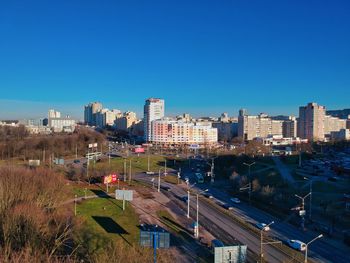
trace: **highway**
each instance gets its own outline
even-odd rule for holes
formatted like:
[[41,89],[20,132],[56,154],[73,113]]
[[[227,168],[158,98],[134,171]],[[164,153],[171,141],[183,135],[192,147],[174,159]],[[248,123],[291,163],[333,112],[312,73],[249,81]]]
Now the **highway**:
[[[207,201],[200,198],[199,201],[199,206],[200,220],[199,225],[201,225],[201,220],[205,221],[207,225],[214,225],[219,228],[223,231],[228,235],[235,238],[241,243],[247,245],[249,250],[253,251],[254,253],[259,254],[260,248],[260,237],[254,233],[242,227],[239,223],[234,221],[231,217],[224,213],[214,206],[208,204]],[[264,245],[264,251],[265,259],[269,262],[275,263],[280,262],[292,262],[290,256],[285,254],[284,252],[276,248],[269,245]],[[186,195],[186,191],[181,187],[168,183],[162,182],[162,186],[166,186],[170,188],[170,191],[163,191],[163,193],[176,200],[180,200],[177,198]],[[140,174],[135,177],[135,179],[146,182],[151,183],[151,177],[148,177],[142,174]],[[190,202],[191,211],[195,211],[196,207],[196,204],[193,196]],[[215,237],[215,233],[213,233]]]

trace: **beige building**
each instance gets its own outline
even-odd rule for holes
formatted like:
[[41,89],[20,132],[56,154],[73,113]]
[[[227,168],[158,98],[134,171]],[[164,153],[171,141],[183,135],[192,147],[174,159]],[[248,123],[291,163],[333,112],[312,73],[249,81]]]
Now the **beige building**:
[[192,144],[209,145],[216,144],[218,140],[218,136],[217,129],[212,127],[211,123],[207,122],[196,122],[198,123],[180,121],[168,118],[162,118],[164,119],[156,120],[152,121],[152,131],[150,141],[154,143],[167,144]]
[[324,125],[324,130],[325,136],[327,136],[331,135],[332,132],[336,132],[341,130],[342,129],[346,129],[346,124],[347,120],[343,119],[339,119],[339,118],[327,115],[325,116]]
[[297,121],[295,117],[290,117],[290,119],[288,120],[283,121],[283,127],[282,125],[283,133],[283,137],[286,138],[296,138],[297,136]]
[[121,116],[115,120],[115,123],[117,130],[128,131],[130,131],[131,127],[139,122],[139,120],[138,120],[135,112],[131,112],[130,111],[126,112]]
[[[273,120],[265,114],[261,114],[257,116],[249,115],[240,115],[238,119],[238,136],[246,140],[252,140],[255,138],[265,138],[272,135],[282,135],[283,131],[283,121],[277,120]],[[240,114],[246,114],[246,110],[240,110]]]
[[108,109],[103,109],[99,111],[98,111],[95,115],[96,126],[102,128],[106,127],[107,126],[113,126],[115,122],[116,119],[122,115],[121,111],[119,110],[114,109],[111,111]]
[[93,102],[86,105],[84,107],[84,120],[85,124],[92,126],[96,126],[96,114],[103,109],[102,104],[99,102]]
[[298,133],[298,136],[303,139],[307,139],[310,141],[323,141],[325,137],[324,127],[325,115],[325,107],[323,106],[317,105],[317,103],[309,103],[305,106],[299,107]]

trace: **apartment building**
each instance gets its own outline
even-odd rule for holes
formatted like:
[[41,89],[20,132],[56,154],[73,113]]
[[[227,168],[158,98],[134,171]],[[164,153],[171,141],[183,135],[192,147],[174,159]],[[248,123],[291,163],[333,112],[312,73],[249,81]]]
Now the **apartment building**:
[[96,126],[96,113],[102,110],[103,107],[101,103],[99,102],[92,102],[87,105],[84,106],[84,123],[91,126]]
[[150,98],[145,101],[144,110],[144,117],[143,121],[144,125],[144,138],[146,142],[151,141],[152,127],[152,121],[160,119],[164,117],[165,105],[163,104],[165,104],[163,99],[155,98]]
[[323,141],[325,137],[324,129],[325,113],[325,107],[321,106],[316,103],[309,103],[305,106],[299,107],[298,133],[299,138],[307,139],[310,141]]
[[211,145],[217,143],[218,137],[217,129],[212,127],[212,124],[208,122],[186,122],[173,119],[169,118],[163,118],[161,119],[152,121],[152,127],[150,137],[150,141],[154,143],[167,144],[173,144],[177,145],[182,144],[188,144]]

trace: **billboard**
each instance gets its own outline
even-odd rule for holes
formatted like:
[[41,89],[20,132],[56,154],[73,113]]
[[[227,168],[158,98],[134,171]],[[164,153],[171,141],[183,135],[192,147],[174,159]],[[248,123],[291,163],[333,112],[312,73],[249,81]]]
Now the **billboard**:
[[145,151],[145,149],[141,147],[136,147],[135,149],[134,147],[134,152],[137,153],[144,153]]
[[117,182],[118,178],[118,175],[116,174],[112,174],[110,175],[104,176],[103,182],[105,183],[103,184],[109,184]]
[[242,263],[246,262],[247,254],[247,246],[245,245],[234,245],[236,246],[231,246],[215,247],[214,250],[214,263]]
[[121,200],[132,201],[133,199],[133,191],[131,190],[116,190],[115,193],[115,197],[117,200]]
[[30,160],[29,159],[28,164],[30,167],[35,167],[40,166],[40,160]]

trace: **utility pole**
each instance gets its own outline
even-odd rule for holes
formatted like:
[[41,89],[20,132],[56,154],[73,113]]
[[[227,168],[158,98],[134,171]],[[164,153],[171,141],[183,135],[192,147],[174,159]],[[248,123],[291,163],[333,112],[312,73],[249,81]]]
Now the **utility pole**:
[[78,148],[76,143],[75,153],[76,157],[76,159],[78,159]]
[[251,200],[252,186],[251,182],[248,183],[248,184],[238,190],[242,191],[247,190],[248,190],[249,200],[249,204],[251,204]]

